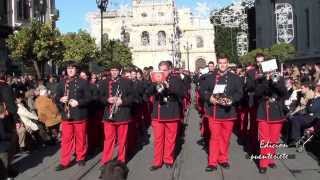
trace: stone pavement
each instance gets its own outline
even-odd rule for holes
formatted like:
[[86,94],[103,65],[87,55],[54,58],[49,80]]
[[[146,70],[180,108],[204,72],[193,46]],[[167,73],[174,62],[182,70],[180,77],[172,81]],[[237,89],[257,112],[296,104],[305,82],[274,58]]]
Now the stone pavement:
[[[270,179],[279,180],[320,180],[319,166],[314,158],[307,153],[296,153],[294,149],[280,149],[283,153],[295,155],[295,159],[283,160],[277,162],[277,169],[269,170],[266,175],[259,174],[256,163],[246,158],[246,154],[243,150],[242,146],[238,145],[237,141],[237,137],[233,135],[230,147],[230,156],[231,169],[225,170],[219,167],[218,171],[211,173],[204,172],[207,162],[207,153],[196,143],[200,139],[199,126],[200,117],[192,105],[186,115],[186,123],[185,136],[180,139],[179,152],[173,169],[167,169],[164,167],[156,172],[150,172],[148,169],[152,162],[153,146],[153,141],[151,129],[150,143],[142,148],[127,164],[130,170],[128,180],[214,180],[243,180],[247,179],[260,180],[266,180]],[[80,168],[76,165],[62,172],[55,172],[54,169],[58,162],[58,158],[59,152],[58,147],[50,147],[26,156],[21,156],[16,159],[15,165],[21,173],[16,179],[20,180],[72,180],[76,179],[89,180],[94,180],[98,179],[101,153],[95,155],[89,158],[85,167]]]

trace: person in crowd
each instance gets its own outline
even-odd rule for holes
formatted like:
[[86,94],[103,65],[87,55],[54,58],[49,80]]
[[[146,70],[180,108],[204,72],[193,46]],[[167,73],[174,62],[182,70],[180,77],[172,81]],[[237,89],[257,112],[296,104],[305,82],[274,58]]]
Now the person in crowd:
[[99,82],[97,73],[91,73],[90,76],[89,80],[90,98],[91,96],[90,101],[88,107],[88,114],[91,114],[88,118],[88,152],[90,153],[94,153],[101,149],[103,140],[103,136],[102,119],[104,107],[103,106],[99,101]]
[[53,142],[55,142],[58,140],[60,121],[61,123],[61,114],[60,114],[56,105],[53,100],[54,99],[49,98],[49,90],[43,87],[39,89],[39,96],[36,98],[35,103],[35,108],[37,112],[40,121],[46,125],[44,126],[48,129],[50,137]]
[[164,72],[164,82],[155,82],[147,89],[147,94],[154,97],[153,105],[152,118],[152,127],[154,134],[154,153],[152,165],[150,168],[151,171],[154,171],[160,168],[164,165],[168,168],[172,168],[174,161],[174,151],[176,147],[177,135],[178,135],[179,125],[181,121],[182,101],[185,94],[183,90],[184,87],[183,82],[180,77],[173,75],[172,65],[167,61],[161,61],[158,66],[159,70]]
[[84,70],[83,69],[80,73],[79,77],[84,80],[87,81],[89,77],[88,74],[88,72]]
[[265,174],[268,168],[275,168],[276,166],[275,161],[271,158],[265,156],[276,154],[276,149],[273,147],[264,146],[269,143],[274,144],[280,143],[279,142],[282,128],[286,118],[284,101],[287,96],[287,89],[285,85],[285,81],[283,77],[275,77],[274,72],[262,72],[255,80],[255,94],[257,105],[257,114],[256,119],[258,123],[258,131],[260,146],[260,154],[263,158],[259,159],[259,171],[261,174]]
[[118,143],[118,155],[117,159],[125,164],[127,160],[127,152],[128,132],[129,124],[132,120],[132,114],[131,109],[133,101],[134,95],[132,88],[132,83],[129,79],[121,77],[120,73],[122,68],[121,65],[114,63],[110,69],[111,76],[104,80],[100,81],[99,86],[100,97],[99,98],[100,101],[105,107],[103,119],[104,133],[104,144],[102,157],[101,164],[103,165],[107,163],[112,160],[113,156],[114,149],[117,141]]
[[77,163],[80,167],[85,166],[85,162],[87,153],[87,121],[88,117],[87,106],[90,100],[90,92],[88,86],[88,82],[78,77],[77,70],[77,64],[72,61],[67,62],[66,74],[66,78],[61,81],[58,86],[56,94],[55,101],[62,116],[61,131],[61,145],[60,160],[59,164],[56,168],[56,171],[60,171],[70,167],[71,158],[73,153],[77,154],[76,155],[76,159]]
[[[39,91],[35,89],[32,89],[28,90],[26,93],[25,91],[25,96],[28,110],[32,112],[32,113],[36,113],[36,110],[34,105],[36,96],[37,96]],[[22,91],[18,92],[16,93],[22,93]]]
[[46,88],[47,86],[49,96],[54,98],[55,96],[56,89],[58,84],[57,81],[56,77],[52,76],[51,77],[50,75],[49,80],[46,85]]
[[[243,95],[243,85],[241,80],[239,76],[231,72],[229,68],[229,59],[227,55],[221,54],[218,58],[218,70],[213,73],[209,74],[205,79],[203,84],[201,85],[200,89],[202,97],[206,103],[206,107],[205,107],[207,114],[210,134],[209,143],[208,161],[208,165],[205,170],[208,172],[216,171],[218,164],[222,167],[226,169],[230,169],[229,158],[229,148],[230,140],[235,120],[237,119],[236,108]],[[225,103],[218,95],[224,96],[228,98],[229,103]],[[221,87],[218,92],[217,87]]]
[[3,164],[0,168],[0,178],[4,179],[13,177],[18,173],[12,168],[11,164],[16,150],[16,143],[18,139],[16,129],[16,124],[19,120],[17,113],[17,106],[14,97],[12,88],[6,83],[6,74],[4,69],[0,69],[0,104],[1,108],[0,127],[0,164]]

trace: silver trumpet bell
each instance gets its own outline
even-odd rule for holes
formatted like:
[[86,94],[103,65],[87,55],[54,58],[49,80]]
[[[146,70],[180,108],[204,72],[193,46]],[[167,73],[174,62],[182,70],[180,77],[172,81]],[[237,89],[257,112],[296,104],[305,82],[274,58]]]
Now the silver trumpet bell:
[[156,85],[156,89],[158,93],[164,92],[163,91],[165,88],[163,84],[161,83],[160,83]]

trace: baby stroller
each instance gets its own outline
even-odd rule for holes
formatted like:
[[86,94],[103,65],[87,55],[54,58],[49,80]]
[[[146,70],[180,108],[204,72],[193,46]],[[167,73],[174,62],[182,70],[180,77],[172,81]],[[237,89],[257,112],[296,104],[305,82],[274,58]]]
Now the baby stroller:
[[320,137],[320,122],[318,119],[314,125],[312,130],[309,128],[304,131],[304,135],[297,141],[296,146],[296,151],[300,153],[305,151],[305,145],[314,139]]

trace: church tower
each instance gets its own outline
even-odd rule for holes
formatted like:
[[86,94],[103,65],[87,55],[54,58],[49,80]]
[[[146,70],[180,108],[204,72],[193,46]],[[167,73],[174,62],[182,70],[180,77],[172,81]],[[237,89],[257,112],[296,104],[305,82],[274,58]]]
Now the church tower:
[[133,33],[132,37],[136,38],[132,41],[134,49],[134,56],[135,64],[145,64],[150,62],[150,65],[154,65],[163,60],[172,60],[173,49],[172,44],[174,32],[175,14],[174,0],[132,0],[132,14],[133,16],[132,21]]

